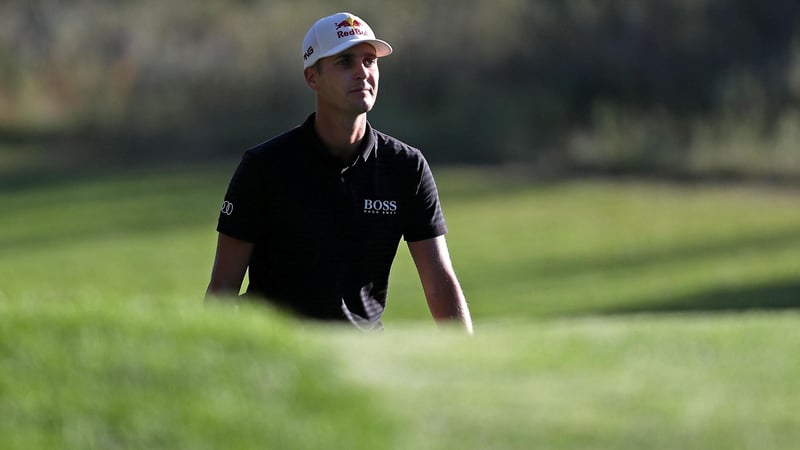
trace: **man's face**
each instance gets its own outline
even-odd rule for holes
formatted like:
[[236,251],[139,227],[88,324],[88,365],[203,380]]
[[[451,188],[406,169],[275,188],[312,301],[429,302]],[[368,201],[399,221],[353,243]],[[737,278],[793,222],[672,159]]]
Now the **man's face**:
[[364,43],[350,48],[336,55],[324,58],[319,61],[318,71],[313,68],[307,69],[306,78],[309,85],[316,93],[320,107],[358,115],[370,111],[376,100],[378,89],[379,73],[376,52],[371,45]]

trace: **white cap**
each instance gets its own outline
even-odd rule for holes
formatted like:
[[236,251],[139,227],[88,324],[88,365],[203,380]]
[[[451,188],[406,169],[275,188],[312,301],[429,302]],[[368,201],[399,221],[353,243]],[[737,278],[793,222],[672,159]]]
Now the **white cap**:
[[380,57],[387,56],[392,53],[392,47],[385,41],[376,39],[375,34],[364,20],[350,13],[342,12],[318,20],[309,30],[304,38],[302,51],[304,62],[304,69],[316,63],[319,59],[337,54],[353,46],[363,43],[371,44],[376,50],[376,55]]

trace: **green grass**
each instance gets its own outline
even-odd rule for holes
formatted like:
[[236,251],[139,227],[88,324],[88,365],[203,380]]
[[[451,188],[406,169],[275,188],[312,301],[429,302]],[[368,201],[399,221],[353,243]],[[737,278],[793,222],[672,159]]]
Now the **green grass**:
[[[341,442],[344,448],[374,448],[393,434],[395,424],[366,391],[330,370],[330,360],[314,342],[303,338],[284,320],[264,317],[260,311],[234,310],[177,302],[170,303],[99,295],[85,296],[78,301],[19,299],[2,304],[3,326],[0,330],[0,352],[3,362],[0,390],[0,441],[3,449],[109,448],[172,449],[256,448],[267,442],[271,448],[326,448],[329,442]],[[366,421],[381,429],[383,433],[368,433],[356,440],[353,432]]]
[[795,410],[800,404],[800,364],[789,356],[800,344],[797,314],[763,316],[758,314],[743,316],[682,316],[568,320],[492,322],[472,341],[451,334],[440,338],[413,329],[389,334],[380,341],[365,346],[361,338],[343,339],[349,346],[362,344],[367,358],[347,358],[348,373],[366,374],[369,382],[386,400],[390,410],[400,412],[415,431],[411,444],[402,448],[475,448],[623,449],[792,448],[800,434]]
[[470,302],[477,334],[473,339],[432,325],[414,270],[403,244],[393,271],[384,334],[376,336],[289,320],[262,308],[203,305],[202,298],[213,258],[216,212],[234,164],[140,171],[104,177],[89,174],[33,179],[0,179],[0,201],[5,206],[0,225],[0,449],[108,448],[393,448],[397,449],[572,448],[790,449],[800,440],[800,363],[793,356],[800,347],[800,192],[781,188],[596,180],[544,183],[489,170],[443,170],[436,172],[451,232],[447,237],[455,265]]
[[[448,237],[454,262],[474,312],[481,316],[523,316],[532,317],[582,313],[666,310],[714,310],[800,306],[800,210],[796,207],[800,192],[773,188],[726,185],[688,186],[666,183],[593,181],[539,185],[480,171],[444,172],[438,182],[444,186],[442,196],[451,231]],[[401,251],[397,285],[410,290],[416,282],[410,262]],[[399,316],[417,316],[418,306],[394,303]]]

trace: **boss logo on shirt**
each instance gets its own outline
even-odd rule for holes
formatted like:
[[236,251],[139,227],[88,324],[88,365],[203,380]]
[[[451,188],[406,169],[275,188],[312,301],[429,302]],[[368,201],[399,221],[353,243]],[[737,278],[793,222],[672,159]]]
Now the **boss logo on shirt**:
[[374,214],[393,215],[397,214],[397,202],[394,200],[379,200],[365,199],[363,205],[364,203],[364,213],[370,214]]

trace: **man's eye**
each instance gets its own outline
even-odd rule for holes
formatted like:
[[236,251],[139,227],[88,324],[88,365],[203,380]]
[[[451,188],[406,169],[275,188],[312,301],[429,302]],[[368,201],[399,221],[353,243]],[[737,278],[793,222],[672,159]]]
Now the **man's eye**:
[[364,64],[367,68],[368,67],[374,66],[377,62],[377,59],[372,58],[364,60]]

